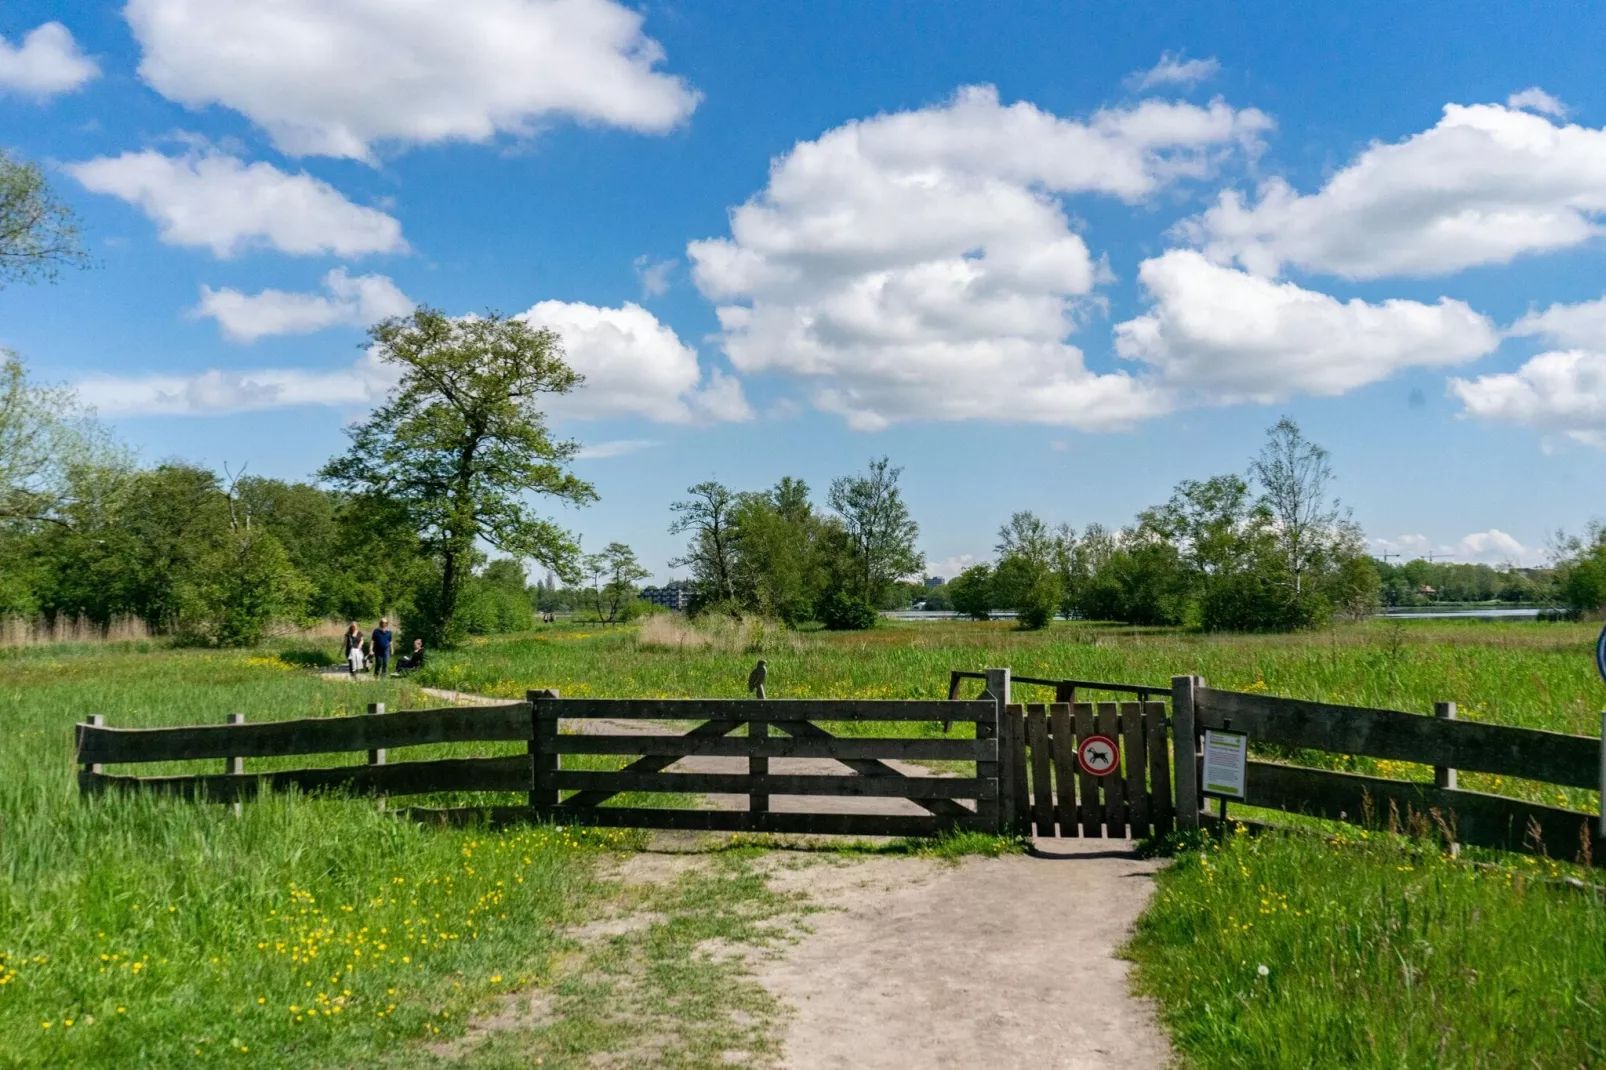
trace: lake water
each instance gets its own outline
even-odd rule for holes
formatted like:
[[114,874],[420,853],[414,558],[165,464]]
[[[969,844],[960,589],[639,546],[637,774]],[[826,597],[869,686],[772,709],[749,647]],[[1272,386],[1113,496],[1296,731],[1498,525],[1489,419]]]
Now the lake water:
[[[1428,606],[1379,612],[1374,619],[1519,619],[1536,617],[1542,610],[1538,608],[1511,608],[1503,607],[1436,609]],[[959,619],[960,615],[952,611],[882,611],[881,616],[890,619],[904,621],[939,621]],[[1014,619],[1014,611],[994,611],[992,616],[999,619]]]

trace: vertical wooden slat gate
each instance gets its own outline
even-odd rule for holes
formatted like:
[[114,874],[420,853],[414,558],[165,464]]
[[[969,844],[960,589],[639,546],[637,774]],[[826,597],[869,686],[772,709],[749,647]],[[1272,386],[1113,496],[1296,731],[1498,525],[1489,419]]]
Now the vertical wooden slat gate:
[[[1169,747],[1167,743],[1165,702],[1059,702],[1047,704],[1013,704],[1006,708],[1008,758],[1015,774],[1007,779],[1016,831],[1043,837],[1072,837],[1143,838],[1170,833],[1174,824]],[[1121,757],[1114,773],[1096,777],[1082,770],[1077,757],[1078,744],[1096,734],[1116,741]]]

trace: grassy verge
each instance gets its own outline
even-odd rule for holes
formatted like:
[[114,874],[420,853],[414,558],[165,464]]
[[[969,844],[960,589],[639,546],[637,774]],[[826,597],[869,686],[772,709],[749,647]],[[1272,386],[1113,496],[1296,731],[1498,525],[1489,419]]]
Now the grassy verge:
[[1606,908],[1593,896],[1539,880],[1561,870],[1539,859],[1525,859],[1506,870],[1480,870],[1452,861],[1437,850],[1357,830],[1335,837],[1295,834],[1229,835],[1222,842],[1198,841],[1177,854],[1129,946],[1139,990],[1159,998],[1164,1022],[1178,1050],[1196,1067],[1593,1066],[1606,1061]]
[[[238,819],[228,808],[121,795],[80,799],[73,781],[71,724],[93,712],[117,726],[220,722],[227,711],[255,720],[357,714],[372,700],[398,708],[430,704],[401,681],[324,681],[297,670],[298,651],[231,653],[146,647],[32,648],[0,654],[0,1031],[0,1066],[340,1065],[392,1057],[461,1032],[466,1021],[516,987],[535,992],[562,982],[574,951],[563,932],[618,907],[619,887],[598,875],[600,862],[640,839],[624,831],[425,829],[380,813],[372,801],[279,796],[246,806]],[[698,911],[739,917],[756,894],[749,882],[701,884]],[[648,955],[634,985],[643,1000],[667,1000],[666,972]],[[611,1044],[626,1027],[617,1023],[588,1043]],[[643,1031],[664,1033],[664,1021],[637,1016]],[[447,805],[485,798],[443,796],[426,800]],[[670,944],[664,962],[686,949]]]

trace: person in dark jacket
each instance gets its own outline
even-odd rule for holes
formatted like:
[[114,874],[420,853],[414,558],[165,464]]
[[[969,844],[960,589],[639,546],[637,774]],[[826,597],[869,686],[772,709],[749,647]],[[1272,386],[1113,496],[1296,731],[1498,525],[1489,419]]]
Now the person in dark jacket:
[[343,638],[343,659],[347,664],[351,676],[355,677],[363,667],[363,639],[357,622],[351,622]]
[[423,640],[415,637],[412,652],[401,656],[397,662],[398,672],[414,671],[422,667],[424,663],[425,655]]
[[373,669],[375,677],[382,677],[388,673],[392,641],[392,633],[388,625],[388,618],[381,618],[378,625],[370,635],[370,652],[373,659]]

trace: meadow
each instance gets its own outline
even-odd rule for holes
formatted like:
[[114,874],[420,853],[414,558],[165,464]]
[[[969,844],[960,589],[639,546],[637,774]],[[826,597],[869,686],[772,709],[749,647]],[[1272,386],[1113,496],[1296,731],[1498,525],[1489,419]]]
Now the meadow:
[[[413,682],[325,679],[307,671],[334,652],[289,640],[250,653],[173,649],[154,642],[0,650],[0,1031],[0,1066],[432,1064],[582,1066],[597,1052],[650,1048],[658,1065],[709,1066],[734,1049],[761,1065],[774,1054],[775,1001],[730,963],[694,954],[702,940],[772,941],[805,905],[777,898],[747,864],[752,846],[720,852],[717,866],[651,893],[619,883],[612,864],[643,844],[639,834],[540,827],[499,832],[422,828],[379,811],[373,801],[281,797],[232,809],[133,797],[79,798],[73,779],[71,724],[94,712],[115,726],[219,722],[231,711],[253,720],[358,714],[374,700],[398,710],[436,703],[418,685],[513,697],[542,686],[573,696],[740,696],[755,658],[766,658],[772,697],[940,698],[950,669],[1008,665],[1018,674],[1164,685],[1174,673],[1200,673],[1215,686],[1427,712],[1436,700],[1457,700],[1463,717],[1593,735],[1604,692],[1591,664],[1592,626],[1522,622],[1374,622],[1301,636],[1208,637],[1073,623],[1025,634],[1006,623],[898,623],[860,634],[797,633],[751,623],[694,630],[658,617],[639,628],[565,624],[443,652]],[[1548,861],[1511,859],[1481,871],[1396,839],[1352,831],[1338,835],[1244,837],[1190,845],[1178,855],[1132,945],[1139,986],[1157,996],[1179,1049],[1198,1066],[1355,1065],[1552,1065],[1551,1049],[1581,1066],[1602,1061],[1606,911],[1594,897],[1543,883],[1561,871]],[[638,932],[589,949],[570,936],[576,925],[637,910],[652,919]],[[1462,783],[1593,809],[1595,794],[1465,775]],[[468,1022],[524,997],[548,1008],[516,1028],[485,1037]],[[1427,769],[1398,766],[1385,774],[1427,777]],[[391,760],[446,752],[424,747]]]

